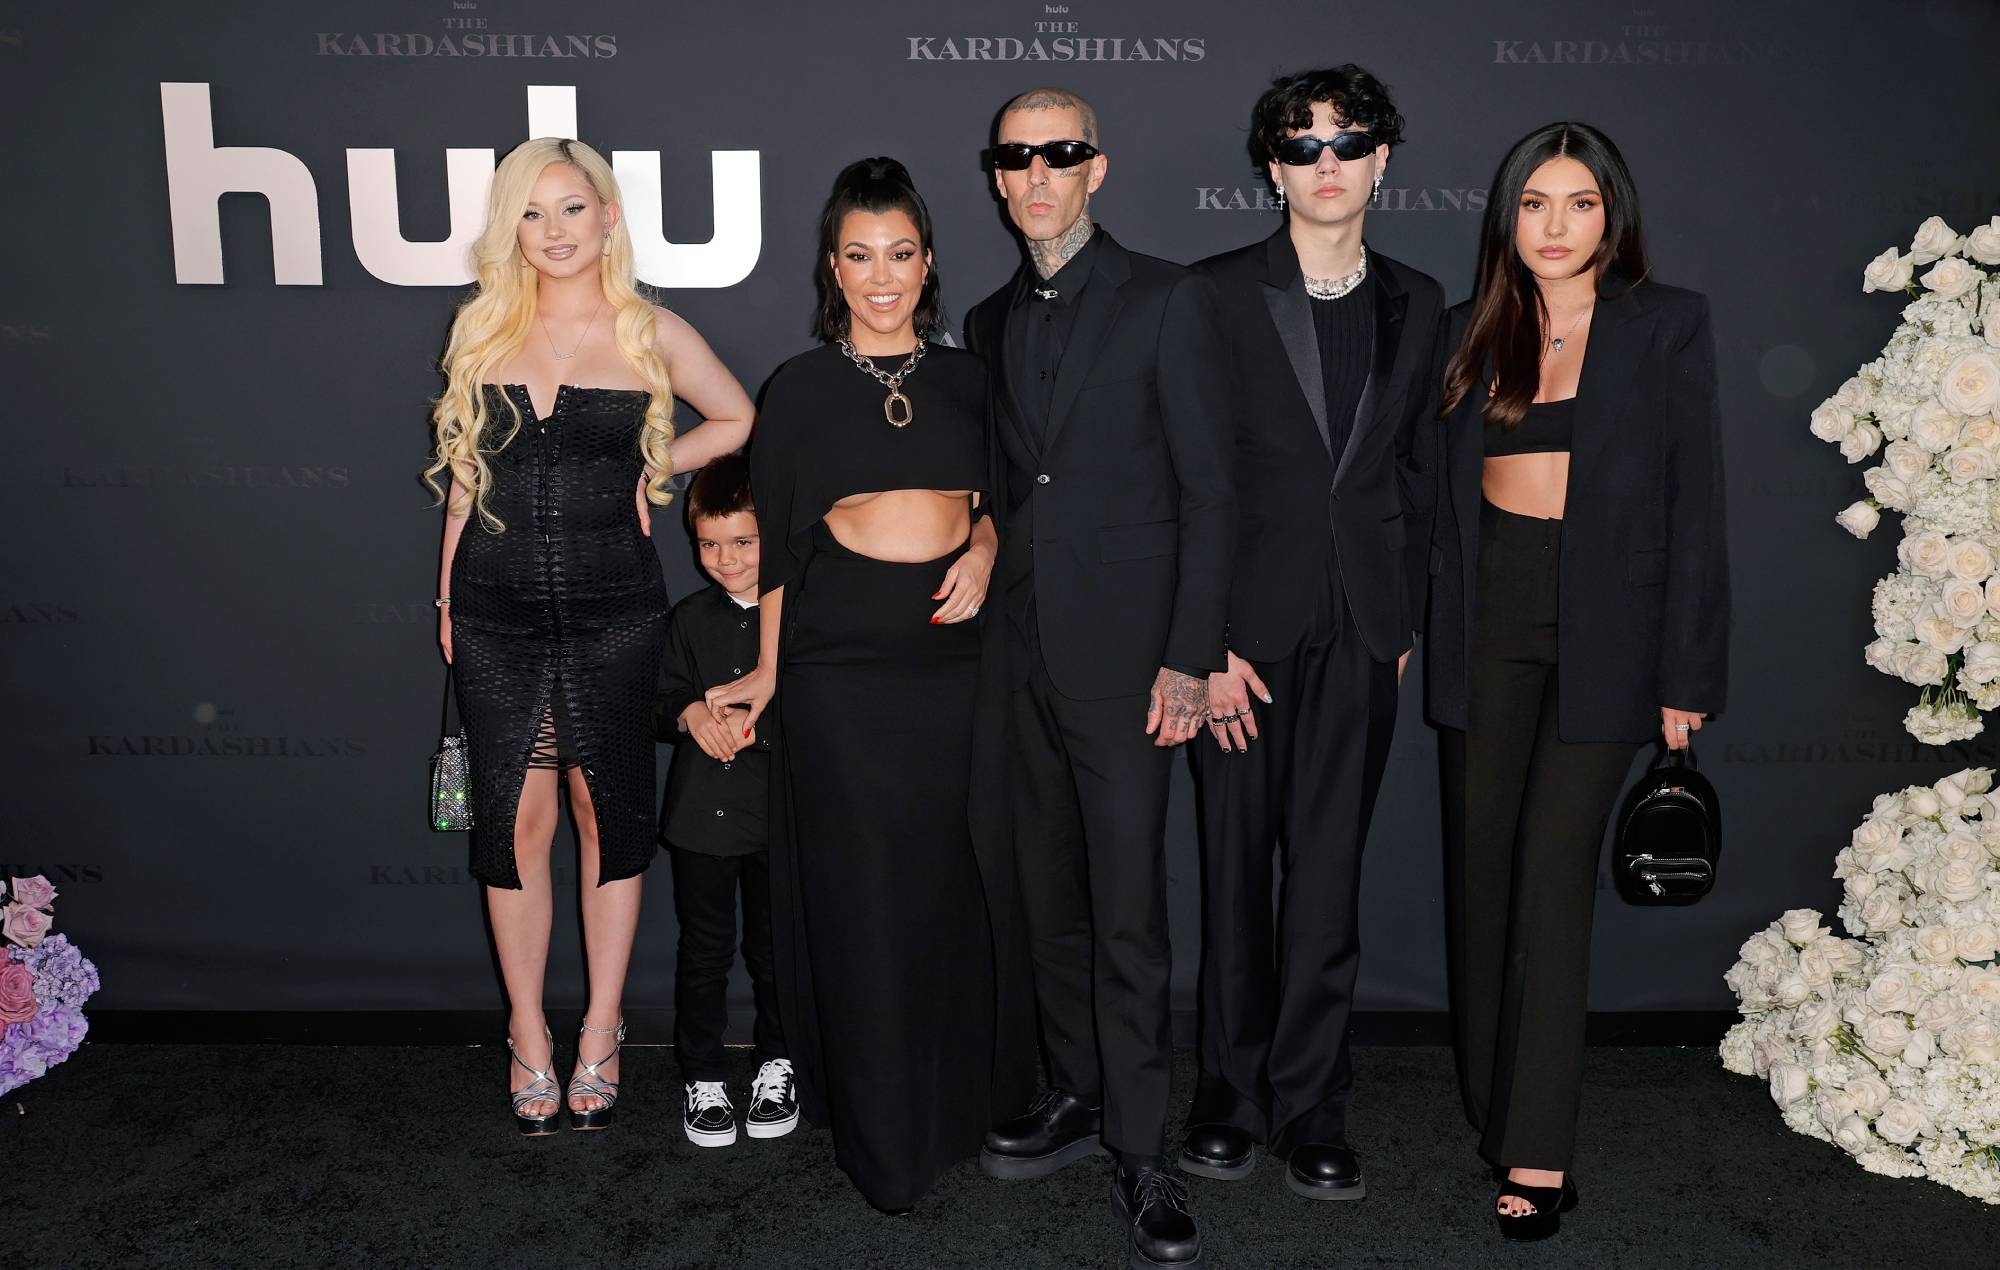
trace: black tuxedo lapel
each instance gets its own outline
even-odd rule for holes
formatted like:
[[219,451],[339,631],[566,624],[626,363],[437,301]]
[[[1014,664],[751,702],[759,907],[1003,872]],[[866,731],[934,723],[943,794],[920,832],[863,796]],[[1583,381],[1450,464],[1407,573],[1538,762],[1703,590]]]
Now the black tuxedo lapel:
[[1397,376],[1398,354],[1403,345],[1402,334],[1408,303],[1408,294],[1384,266],[1371,270],[1371,283],[1376,289],[1376,321],[1371,365],[1348,437],[1347,444],[1336,468],[1334,479],[1336,485],[1363,447],[1367,437],[1389,412],[1400,404],[1405,377]]
[[1599,300],[1591,325],[1579,381],[1571,442],[1572,472],[1569,483],[1572,489],[1592,489],[1593,467],[1617,444],[1615,439],[1626,400],[1643,361],[1653,325],[1653,315],[1641,293],[1632,293],[1613,300]]
[[1282,344],[1323,443],[1331,457],[1331,445],[1322,366],[1319,355],[1318,340],[1302,273],[1287,230],[1282,228],[1267,240],[1267,266],[1263,296]]
[[1096,232],[1104,239],[1098,244],[1092,279],[1078,300],[1078,310],[1058,368],[1051,409],[1040,451],[1051,451],[1103,343],[1124,301],[1119,291],[1130,276],[1130,264],[1125,252],[1101,227]]

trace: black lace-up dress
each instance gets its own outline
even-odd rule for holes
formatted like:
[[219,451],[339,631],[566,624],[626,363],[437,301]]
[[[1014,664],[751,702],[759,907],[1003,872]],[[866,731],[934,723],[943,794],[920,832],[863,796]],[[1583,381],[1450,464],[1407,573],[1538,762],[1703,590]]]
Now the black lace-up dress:
[[466,732],[473,802],[472,873],[490,886],[520,887],[513,848],[515,817],[525,774],[530,767],[581,768],[599,828],[600,884],[639,874],[656,853],[652,696],[668,627],[669,605],[657,556],[637,520],[636,489],[643,470],[638,441],[649,397],[642,391],[562,385],[549,418],[539,418],[524,385],[487,386],[496,444],[510,419],[502,394],[520,408],[520,430],[488,457],[493,482],[488,504],[506,529],[489,533],[474,516],[465,527],[451,566],[453,668]]

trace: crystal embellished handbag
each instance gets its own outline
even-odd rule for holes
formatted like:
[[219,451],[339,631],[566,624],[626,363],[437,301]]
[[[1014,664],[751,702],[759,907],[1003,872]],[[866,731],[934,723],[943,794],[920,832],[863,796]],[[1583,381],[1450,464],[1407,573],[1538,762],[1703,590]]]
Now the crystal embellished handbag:
[[472,810],[469,792],[469,765],[462,723],[456,722],[453,702],[451,670],[447,667],[443,718],[439,747],[432,759],[430,825],[433,830],[443,832],[470,830],[472,826]]

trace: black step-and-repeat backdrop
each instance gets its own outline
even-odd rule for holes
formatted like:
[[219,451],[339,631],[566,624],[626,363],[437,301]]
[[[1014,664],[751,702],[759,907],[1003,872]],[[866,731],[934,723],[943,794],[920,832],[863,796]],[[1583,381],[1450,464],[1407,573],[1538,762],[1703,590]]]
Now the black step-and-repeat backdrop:
[[[463,837],[427,832],[422,809],[442,683],[432,613],[439,521],[418,483],[436,364],[495,156],[531,134],[572,134],[615,156],[643,273],[752,389],[807,341],[813,220],[832,175],[851,158],[887,152],[907,162],[935,211],[948,304],[961,315],[1017,262],[977,158],[994,110],[1019,89],[1054,81],[1094,101],[1112,163],[1097,215],[1132,247],[1186,261],[1263,236],[1278,223],[1243,149],[1249,103],[1274,72],[1355,59],[1390,82],[1409,125],[1369,224],[1371,243],[1466,294],[1484,188],[1507,144],[1537,124],[1578,117],[1608,129],[1637,171],[1659,276],[1714,298],[1726,422],[1737,612],[1731,713],[1702,736],[1701,759],[1725,798],[1729,842],[1720,888],[1691,911],[1635,911],[1603,892],[1593,999],[1604,1010],[1726,1006],[1721,976],[1743,936],[1789,905],[1832,903],[1831,858],[1873,793],[2000,755],[1994,735],[1944,753],[1915,745],[1898,726],[1909,691],[1863,666],[1870,580],[1888,567],[1893,541],[1853,542],[1830,519],[1859,489],[1853,473],[1806,432],[1806,412],[1882,344],[1898,304],[1860,291],[1862,265],[1935,212],[1962,232],[2000,211],[2000,117],[1991,107],[2000,24],[1987,0],[1683,0],[1308,6],[1271,0],[876,0],[875,4],[321,0],[277,6],[198,1],[19,7],[0,19],[1,202],[0,677],[1,872],[53,878],[61,923],[104,967],[104,1007],[227,1009],[473,1008],[498,999]],[[1435,757],[1413,674],[1367,861],[1363,1007],[1431,1010],[1444,1004]],[[1170,844],[1178,1000],[1190,1002],[1199,947],[1196,853],[1186,779],[1178,781]],[[629,1003],[669,1004],[675,927],[666,871],[652,875]],[[558,916],[551,1002],[580,1001],[576,922]],[[656,536],[676,598],[698,584],[676,509]],[[574,865],[562,869],[558,910],[573,912]]]

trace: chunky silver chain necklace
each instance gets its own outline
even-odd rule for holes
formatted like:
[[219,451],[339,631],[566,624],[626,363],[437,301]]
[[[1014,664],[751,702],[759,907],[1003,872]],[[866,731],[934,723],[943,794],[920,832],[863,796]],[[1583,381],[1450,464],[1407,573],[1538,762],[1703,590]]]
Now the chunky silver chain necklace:
[[1368,269],[1368,256],[1365,245],[1360,246],[1360,260],[1358,268],[1350,274],[1336,279],[1319,279],[1304,275],[1305,288],[1310,298],[1326,300],[1339,299],[1353,292],[1366,278]]
[[920,338],[913,351],[901,367],[893,373],[882,370],[867,356],[858,353],[850,339],[842,338],[838,343],[841,350],[855,365],[890,390],[883,407],[886,421],[894,428],[905,428],[913,421],[914,411],[909,398],[900,392],[900,385],[907,376],[913,372],[925,354],[927,346]]

